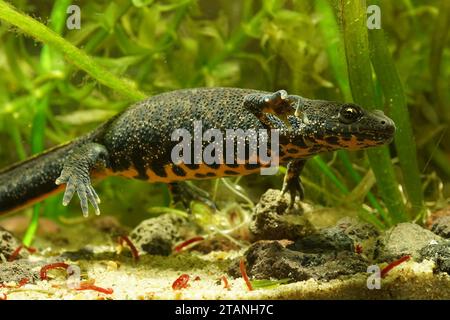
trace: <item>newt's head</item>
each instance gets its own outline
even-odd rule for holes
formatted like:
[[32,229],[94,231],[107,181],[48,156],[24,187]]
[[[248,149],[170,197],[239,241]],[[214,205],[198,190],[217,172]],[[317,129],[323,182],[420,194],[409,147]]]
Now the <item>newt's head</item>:
[[357,105],[352,103],[344,103],[316,100],[303,100],[301,106],[293,117],[297,119],[299,127],[307,141],[318,149],[334,150],[339,149],[346,149],[355,150],[387,144],[392,141],[396,129],[393,121],[380,110],[368,111]]

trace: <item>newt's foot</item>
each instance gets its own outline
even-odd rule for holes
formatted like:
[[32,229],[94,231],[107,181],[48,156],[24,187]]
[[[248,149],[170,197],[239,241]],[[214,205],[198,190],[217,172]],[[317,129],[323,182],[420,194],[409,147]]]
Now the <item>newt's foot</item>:
[[205,191],[201,189],[186,182],[180,182],[176,183],[170,183],[169,188],[171,192],[173,197],[174,203],[181,202],[186,209],[190,210],[190,205],[192,201],[197,201],[207,205],[214,211],[216,211],[217,207],[215,203],[210,199],[210,195]]
[[288,191],[290,195],[290,199],[289,210],[293,207],[298,196],[300,200],[304,200],[304,188],[300,176],[300,174],[307,160],[294,160],[289,163],[287,167],[287,171],[284,180],[282,190],[280,197],[282,197]]
[[62,172],[55,182],[58,185],[66,183],[66,187],[63,199],[63,205],[67,206],[73,197],[74,193],[76,191],[80,200],[80,203],[83,214],[83,216],[88,217],[89,212],[88,207],[88,202],[90,202],[94,208],[96,215],[100,215],[100,210],[98,205],[101,201],[91,184],[89,175],[79,174],[81,173],[76,173],[76,167],[75,170],[65,169],[64,168]]
[[94,209],[96,214],[99,215],[100,211],[98,204],[100,203],[100,199],[91,184],[90,175],[91,170],[99,166],[106,167],[108,154],[106,148],[99,144],[93,143],[89,143],[74,150],[67,158],[60,176],[55,181],[56,185],[66,184],[66,188],[63,199],[63,205],[67,206],[72,199],[76,191],[80,200],[81,208],[84,216],[87,217],[89,213],[88,205],[90,202]]
[[288,191],[290,196],[289,209],[293,208],[294,205],[298,197],[299,201],[304,199],[304,188],[300,177],[298,176],[299,177],[294,177],[285,179],[281,193],[280,197],[284,196],[284,194]]

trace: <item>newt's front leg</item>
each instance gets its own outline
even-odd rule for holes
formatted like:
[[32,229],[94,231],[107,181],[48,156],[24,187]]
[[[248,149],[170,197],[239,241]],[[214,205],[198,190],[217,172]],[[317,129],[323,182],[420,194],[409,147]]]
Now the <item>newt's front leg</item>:
[[[280,90],[271,94],[265,94],[257,93],[246,96],[244,100],[244,106],[250,111],[265,125],[272,129],[280,129],[280,134],[291,135],[294,131],[298,133],[300,125],[297,115],[301,112],[304,100],[299,96],[289,96],[285,90]],[[292,208],[298,195],[301,201],[304,197],[304,188],[300,178],[300,174],[306,162],[304,159],[290,161],[287,167],[287,171],[284,179],[281,196],[288,192],[290,195],[290,203],[289,207]],[[286,118],[286,121],[281,120]]]
[[290,197],[290,203],[289,208],[292,208],[298,195],[301,201],[304,197],[304,188],[301,180],[300,175],[306,163],[306,160],[294,160],[288,163],[286,175],[285,174],[282,190],[282,195],[289,191]]
[[100,214],[99,204],[100,200],[97,194],[91,184],[90,173],[94,169],[108,166],[108,151],[103,145],[95,143],[87,143],[74,149],[68,157],[64,165],[61,175],[57,178],[55,182],[58,185],[66,183],[66,188],[63,199],[63,205],[66,206],[71,200],[75,192],[76,191],[80,200],[83,216],[88,217],[88,203],[90,202],[94,208],[97,215]]

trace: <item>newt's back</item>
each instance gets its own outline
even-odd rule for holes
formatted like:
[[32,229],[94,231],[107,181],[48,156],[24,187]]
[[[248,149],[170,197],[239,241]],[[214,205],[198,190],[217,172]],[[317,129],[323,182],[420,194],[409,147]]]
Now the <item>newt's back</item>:
[[111,166],[115,172],[126,172],[131,166],[138,171],[137,178],[146,179],[150,178],[146,172],[149,167],[156,174],[155,178],[159,181],[168,182],[163,179],[166,174],[163,167],[171,163],[171,151],[178,142],[171,139],[172,135],[176,129],[184,129],[194,134],[194,123],[200,120],[203,132],[209,129],[220,129],[224,134],[226,129],[259,129],[263,127],[260,121],[250,112],[244,108],[244,97],[251,93],[260,92],[255,90],[232,88],[203,88],[180,90],[161,94],[138,103],[126,110],[110,124],[100,142],[104,145],[110,154]]

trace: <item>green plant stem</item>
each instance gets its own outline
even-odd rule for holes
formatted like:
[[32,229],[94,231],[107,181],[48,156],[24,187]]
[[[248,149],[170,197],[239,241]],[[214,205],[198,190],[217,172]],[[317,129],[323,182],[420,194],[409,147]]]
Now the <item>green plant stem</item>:
[[[376,98],[372,78],[372,73],[369,55],[369,48],[366,21],[366,1],[340,1],[343,27],[343,35],[350,83],[353,99],[356,103],[360,104],[369,109],[374,109]],[[369,161],[376,177],[379,191],[393,219],[394,223],[402,222],[407,220],[406,210],[400,193],[387,146],[367,150]]]
[[[332,71],[345,101],[352,101],[352,96],[348,80],[348,73],[345,55],[345,49],[341,35],[339,31],[339,26],[334,13],[333,8],[328,0],[315,0],[316,13],[320,14],[319,22],[319,26],[326,45],[326,49]],[[339,158],[355,183],[360,183],[362,178],[354,169],[347,151],[342,150],[337,152]],[[373,207],[377,210],[379,214],[388,225],[390,225],[388,215],[379,203],[375,196],[369,191],[367,194],[367,198]],[[382,225],[381,221],[378,221],[378,226]],[[374,216],[372,220],[378,218]]]
[[317,156],[312,159],[312,163],[319,168],[319,170],[323,172],[333,183],[343,194],[348,194],[349,192],[348,188],[343,184],[333,172],[329,166],[325,163],[321,157]]
[[39,225],[39,221],[41,204],[39,203],[33,207],[33,214],[30,222],[23,238],[22,242],[25,246],[29,247],[32,243],[35,235],[37,231]]
[[16,151],[18,155],[19,160],[24,160],[26,157],[26,152],[23,144],[22,141],[21,133],[19,129],[19,126],[14,119],[11,123],[10,130],[10,134],[13,140],[16,147]]
[[[47,121],[47,112],[49,108],[49,95],[46,95],[36,103],[36,112],[34,116],[31,137],[32,154],[36,154],[44,150],[45,133],[45,129]],[[65,13],[67,8],[70,4],[72,0],[55,0],[51,14],[51,20],[50,27],[58,33],[61,33],[65,24]],[[39,225],[39,219],[42,207],[46,208],[47,206],[38,203],[33,208],[33,213],[31,221],[24,235],[23,242],[25,246],[30,246],[34,239],[34,237]],[[41,51],[40,62],[42,72],[46,73],[51,72],[54,68],[53,64],[54,60],[59,59],[60,52],[57,51],[47,45],[44,45]],[[52,81],[44,85],[48,87],[48,92],[51,93],[55,87]]]
[[447,40],[450,32],[450,1],[446,0],[441,0],[439,7],[439,14],[436,20],[432,37],[429,63],[434,98],[441,114],[449,125],[450,123],[450,99],[448,81],[442,80],[442,82],[439,81],[442,70],[442,63],[445,49],[448,48],[448,44]]
[[[48,96],[44,96],[46,97],[42,99],[36,104],[36,113],[33,120],[31,140],[32,153],[35,154],[42,151],[44,148],[44,137],[46,121],[46,114],[48,106]],[[40,203],[33,206],[33,213],[32,218],[30,222],[23,238],[23,243],[26,247],[31,245],[38,227],[41,205]]]
[[147,95],[135,88],[135,84],[129,80],[117,77],[95,62],[93,58],[64,39],[56,33],[44,25],[29,16],[19,12],[12,6],[1,0],[0,1],[0,19],[5,21],[15,26],[25,33],[33,37],[37,40],[55,48],[62,52],[65,56],[67,60],[86,72],[92,77],[104,85],[110,88],[120,94],[131,99],[136,100],[144,99]]
[[449,178],[450,178],[450,168],[448,155],[443,152],[439,147],[439,145],[427,144],[426,147],[427,152],[430,156],[433,162],[438,167],[439,167],[442,172]]
[[[405,95],[401,81],[386,42],[384,33],[382,29],[369,30],[369,38],[371,57],[372,63],[384,95],[387,111],[396,124],[397,129],[395,137],[395,144],[399,160],[403,175],[404,187],[412,208],[412,212],[414,216],[424,211],[424,200],[421,185],[420,173],[418,167],[416,146]],[[379,0],[371,0],[370,3],[379,5]]]
[[347,101],[351,101],[352,97],[348,81],[348,72],[345,57],[345,50],[341,36],[339,32],[339,26],[335,18],[332,6],[329,4],[328,0],[316,0],[315,3],[317,13],[320,14],[319,26],[323,37],[326,43],[326,49],[332,71],[333,71],[334,77],[342,93],[343,98]]
[[[387,226],[391,226],[392,223],[390,218],[386,212],[380,204],[374,195],[369,191],[366,196],[370,203],[377,211],[382,218],[384,222]],[[344,166],[347,170],[355,183],[359,183],[362,179],[362,178],[357,171],[353,168],[347,152],[338,152],[342,154],[339,155],[341,160],[342,161]],[[380,224],[382,224],[381,222],[380,220]]]

